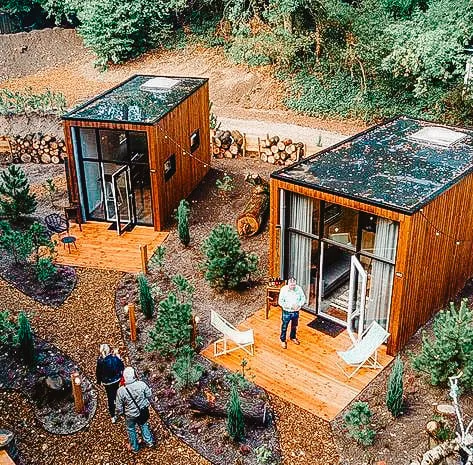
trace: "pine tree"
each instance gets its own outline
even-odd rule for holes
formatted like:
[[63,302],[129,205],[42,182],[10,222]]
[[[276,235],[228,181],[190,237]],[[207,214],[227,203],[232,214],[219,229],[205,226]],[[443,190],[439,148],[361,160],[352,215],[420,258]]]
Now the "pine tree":
[[399,356],[395,360],[388,381],[387,393],[386,400],[386,404],[388,409],[394,417],[398,417],[402,413],[403,401],[403,370],[404,368],[403,363]]
[[17,340],[19,352],[21,357],[28,366],[33,366],[36,360],[36,356],[34,342],[34,338],[29,321],[28,317],[25,312],[20,312],[18,318],[17,324],[18,324]]
[[242,440],[244,437],[244,419],[240,399],[236,385],[232,384],[230,394],[230,399],[227,408],[227,431],[229,435],[233,440],[238,441]]
[[179,238],[182,244],[186,246],[190,243],[189,225],[189,216],[190,210],[189,203],[184,199],[182,199],[178,207],[177,212],[178,232]]
[[158,315],[155,326],[149,333],[150,341],[146,349],[151,351],[156,350],[163,356],[168,356],[178,353],[180,348],[190,344],[191,328],[190,324],[192,312],[190,303],[179,302],[174,293],[169,293],[167,298],[161,301],[159,305]]
[[150,319],[153,317],[154,309],[154,301],[151,292],[150,286],[148,281],[145,275],[139,274],[137,279],[138,281],[139,295],[141,310],[144,315],[146,319]]
[[240,283],[249,273],[254,272],[257,268],[258,257],[254,254],[249,254],[241,250],[241,242],[235,229],[231,226],[227,224],[221,224],[212,230],[208,238],[204,241],[203,248],[203,252],[206,257],[202,267],[205,271],[205,279],[213,286],[221,288],[236,288]]
[[35,195],[30,193],[30,186],[25,174],[22,169],[14,165],[10,165],[7,170],[4,170],[0,175],[0,214],[10,219],[15,222],[19,219],[21,215],[30,214],[35,211],[37,204]]
[[421,352],[413,359],[412,366],[418,371],[424,372],[430,376],[431,385],[447,384],[448,377],[458,374],[462,370],[462,383],[465,388],[473,388],[473,313],[467,306],[467,300],[463,299],[458,311],[452,301],[449,309],[440,312],[435,318],[433,326],[434,338],[429,338],[424,332]]

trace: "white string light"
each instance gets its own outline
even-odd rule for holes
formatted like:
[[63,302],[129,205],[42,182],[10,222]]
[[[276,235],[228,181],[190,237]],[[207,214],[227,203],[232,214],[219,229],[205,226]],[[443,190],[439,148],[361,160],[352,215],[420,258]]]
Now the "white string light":
[[460,239],[447,233],[443,231],[439,228],[434,225],[426,216],[423,212],[423,208],[418,211],[427,223],[435,232],[435,236],[439,237],[441,235],[453,240],[457,246],[462,244],[463,243],[469,243],[473,242],[471,239]]

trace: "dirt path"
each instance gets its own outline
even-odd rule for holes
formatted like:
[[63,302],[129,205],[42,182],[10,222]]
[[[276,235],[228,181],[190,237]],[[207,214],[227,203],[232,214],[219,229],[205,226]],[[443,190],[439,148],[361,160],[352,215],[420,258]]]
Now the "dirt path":
[[350,135],[366,127],[361,121],[347,121],[307,117],[286,109],[282,102],[285,95],[284,83],[273,78],[271,67],[249,68],[242,65],[236,65],[225,59],[222,50],[191,46],[175,51],[160,50],[147,53],[138,59],[123,65],[112,67],[105,72],[100,72],[94,65],[94,57],[81,43],[74,31],[44,30],[44,36],[55,45],[48,44],[41,31],[28,34],[15,34],[8,36],[8,41],[0,36],[0,45],[5,49],[0,55],[0,61],[4,70],[0,75],[1,86],[14,90],[22,90],[30,86],[35,92],[47,89],[62,92],[66,97],[69,106],[73,106],[115,85],[134,74],[152,74],[176,76],[183,75],[208,77],[210,81],[210,97],[213,103],[213,110],[219,117],[253,120],[261,120],[274,123],[290,123]]

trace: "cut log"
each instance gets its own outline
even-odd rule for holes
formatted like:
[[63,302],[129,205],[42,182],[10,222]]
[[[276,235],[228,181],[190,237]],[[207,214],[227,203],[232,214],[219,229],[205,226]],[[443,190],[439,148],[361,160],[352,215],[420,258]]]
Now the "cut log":
[[285,146],[293,145],[292,144],[292,139],[291,139],[287,138],[289,139],[284,139],[283,142]]
[[221,147],[222,143],[221,139],[219,137],[215,137],[213,141],[215,146],[219,148]]
[[296,149],[295,145],[291,143],[291,144],[288,145],[285,149],[286,153],[289,155],[295,152],[296,150]]
[[263,162],[267,162],[267,159],[268,157],[266,153],[262,153],[260,157]]
[[233,156],[237,156],[239,153],[240,149],[238,144],[236,143],[232,143],[229,148],[229,150],[232,154]]
[[224,155],[225,158],[229,158],[229,159],[233,158],[233,155],[229,150],[225,150]]
[[212,150],[214,156],[215,155],[219,155],[220,153],[220,148],[218,146],[214,146]]
[[[245,422],[247,424],[259,426],[266,426],[269,422],[269,414],[266,403],[259,401],[249,401],[242,399],[241,405]],[[197,415],[205,415],[223,418],[227,416],[227,411],[226,406],[227,405],[209,401],[203,394],[199,394],[189,399],[189,406],[192,412]]]
[[278,152],[279,150],[277,145],[272,145],[270,148],[271,152],[274,154]]
[[52,156],[51,158],[51,162],[54,164],[59,164],[60,162],[60,158],[57,156]]
[[27,154],[28,153],[23,153],[20,158],[23,163],[30,163],[31,161],[31,155]]
[[49,154],[43,153],[45,154],[41,155],[41,162],[45,164],[49,164],[51,162],[51,158]]
[[271,164],[274,164],[275,162],[274,156],[272,155],[271,155],[267,157],[267,162]]
[[258,186],[253,189],[250,198],[246,205],[242,214],[237,219],[237,230],[240,236],[252,236],[258,232],[265,218],[269,205],[269,194],[267,188],[264,186]]
[[281,151],[285,150],[286,144],[285,146],[284,142],[281,141],[277,143],[278,150]]
[[234,130],[230,132],[233,139],[234,143],[238,144],[238,146],[241,146],[243,143],[243,136],[238,130]]

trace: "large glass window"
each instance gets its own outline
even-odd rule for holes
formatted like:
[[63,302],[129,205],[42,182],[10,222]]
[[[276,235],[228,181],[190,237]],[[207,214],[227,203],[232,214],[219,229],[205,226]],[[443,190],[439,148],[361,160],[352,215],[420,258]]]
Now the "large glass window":
[[100,142],[100,147],[103,160],[109,161],[120,162],[124,163],[130,161],[127,144],[127,135],[125,132],[112,130],[99,130]]
[[358,230],[358,216],[359,212],[355,210],[341,206],[329,203],[325,203],[324,214],[324,231],[323,236],[330,240],[341,244],[346,247],[356,249]]
[[96,133],[96,129],[83,128],[79,128],[79,132],[81,152],[83,159],[98,159],[98,153]]

